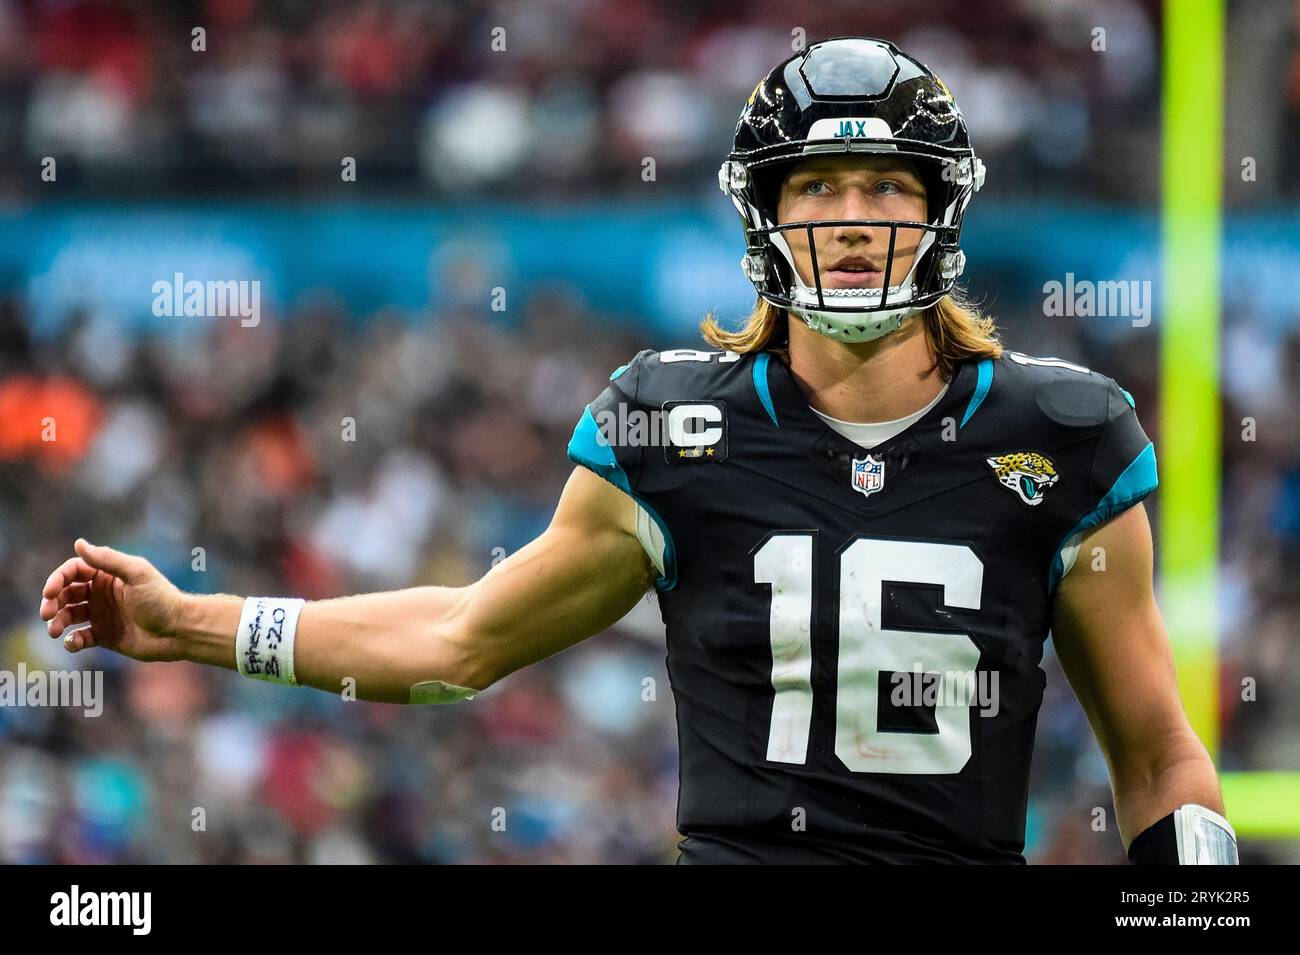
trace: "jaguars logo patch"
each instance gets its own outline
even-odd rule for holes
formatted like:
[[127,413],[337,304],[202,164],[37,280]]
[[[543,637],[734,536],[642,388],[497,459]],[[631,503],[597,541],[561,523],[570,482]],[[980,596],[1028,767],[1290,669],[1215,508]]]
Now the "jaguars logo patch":
[[1041,503],[1047,490],[1059,481],[1059,474],[1050,458],[1037,452],[1011,452],[986,459],[999,483],[1016,493],[1024,504],[1035,507]]

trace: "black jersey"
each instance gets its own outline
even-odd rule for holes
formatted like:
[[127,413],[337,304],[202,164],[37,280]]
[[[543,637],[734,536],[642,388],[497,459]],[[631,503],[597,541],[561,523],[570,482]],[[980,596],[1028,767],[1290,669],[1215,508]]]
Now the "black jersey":
[[1109,378],[1068,362],[1017,355],[959,365],[941,399],[913,426],[869,450],[852,443],[822,422],[779,355],[682,351],[639,353],[588,407],[574,432],[568,455],[633,496],[654,522],[662,574],[657,582],[680,742],[679,861],[1023,862],[1028,773],[1045,675],[1040,667],[1053,591],[1077,548],[1078,535],[1141,500],[1157,487],[1154,452],[1124,391]]

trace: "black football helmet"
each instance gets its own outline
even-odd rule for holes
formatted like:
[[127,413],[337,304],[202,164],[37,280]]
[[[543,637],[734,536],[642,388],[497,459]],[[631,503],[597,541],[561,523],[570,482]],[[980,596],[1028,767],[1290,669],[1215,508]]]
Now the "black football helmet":
[[[950,293],[966,262],[958,241],[969,198],[984,184],[984,165],[973,153],[964,119],[946,85],[932,71],[888,42],[870,38],[842,37],[815,43],[776,67],[754,88],[736,126],[732,150],[718,171],[719,188],[733,200],[745,226],[746,248],[741,267],[762,298],[797,315],[817,332],[843,341],[868,341],[898,328],[904,320]],[[777,224],[776,209],[780,187],[792,165],[812,155],[846,153],[887,154],[905,158],[921,171],[926,190],[928,224],[892,220],[823,220]],[[813,229],[847,225],[891,228],[882,288],[823,288]],[[809,287],[798,274],[785,232],[806,229],[815,282]],[[899,228],[922,234],[907,276],[890,276]]]

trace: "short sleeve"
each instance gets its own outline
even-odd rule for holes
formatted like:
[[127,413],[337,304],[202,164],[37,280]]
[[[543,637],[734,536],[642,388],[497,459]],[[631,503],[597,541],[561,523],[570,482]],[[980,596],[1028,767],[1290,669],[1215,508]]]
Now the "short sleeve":
[[1158,484],[1154,447],[1139,422],[1131,396],[1112,380],[1108,389],[1105,422],[1098,437],[1090,472],[1090,499],[1095,502],[1087,517],[1094,518],[1091,526],[1096,526],[1137,503],[1154,491]]
[[1096,439],[1091,462],[1086,510],[1065,538],[1054,559],[1049,578],[1049,590],[1054,590],[1061,578],[1072,568],[1084,534],[1145,499],[1158,487],[1158,479],[1154,446],[1139,423],[1131,395],[1111,380],[1107,389],[1104,421]]
[[571,461],[587,468],[629,494],[633,494],[638,486],[641,469],[641,453],[644,442],[628,439],[636,436],[630,432],[649,418],[636,402],[643,352],[611,374],[609,385],[587,405],[576,426],[568,447],[568,456]]
[[658,511],[640,491],[645,447],[655,444],[653,439],[656,417],[638,399],[645,363],[655,352],[643,351],[611,374],[609,385],[587,405],[579,419],[568,446],[568,458],[576,464],[585,467],[631,496],[637,505],[637,537],[660,573],[656,586],[660,591],[673,589],[677,582],[676,551],[668,527]]

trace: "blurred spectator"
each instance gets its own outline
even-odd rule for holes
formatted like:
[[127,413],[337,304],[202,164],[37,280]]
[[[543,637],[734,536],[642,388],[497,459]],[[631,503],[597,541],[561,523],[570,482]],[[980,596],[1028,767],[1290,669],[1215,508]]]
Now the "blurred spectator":
[[[636,190],[644,157],[656,159],[658,182],[709,182],[750,88],[799,44],[852,33],[890,38],[943,75],[966,112],[996,191],[1103,192],[1125,200],[1154,201],[1156,180],[1116,168],[1117,143],[1129,157],[1158,155],[1158,0],[1101,0],[1075,5],[1045,0],[944,0],[921,7],[908,3],[652,3],[624,0],[561,0],[524,4],[500,0],[373,0],[304,4],[280,0],[142,5],[124,0],[0,0],[0,144],[33,160],[33,166],[5,172],[8,192],[37,196],[42,182],[29,170],[46,155],[59,160],[61,190],[81,193],[318,192],[338,189],[344,156],[357,160],[359,189],[464,198],[485,187],[517,196],[589,194],[594,181],[608,190]],[[1094,49],[1098,28],[1106,30],[1105,50]]]

